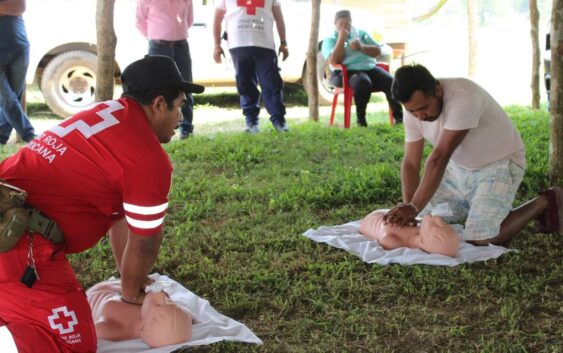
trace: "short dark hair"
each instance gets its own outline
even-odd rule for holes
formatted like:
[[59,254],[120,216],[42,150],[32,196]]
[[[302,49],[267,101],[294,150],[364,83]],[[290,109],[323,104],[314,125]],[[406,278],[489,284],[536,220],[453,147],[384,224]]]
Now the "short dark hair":
[[336,22],[338,19],[343,18],[347,18],[351,20],[351,14],[349,10],[341,10],[336,12],[334,21]]
[[168,110],[172,110],[174,107],[174,100],[177,99],[182,92],[182,89],[177,87],[170,87],[166,88],[162,88],[150,89],[137,92],[131,92],[123,93],[121,97],[127,97],[133,99],[142,105],[147,105],[151,104],[153,100],[159,96],[163,96],[167,104]]
[[434,96],[435,94],[437,81],[425,66],[417,64],[403,66],[396,70],[391,88],[393,99],[403,103],[410,100],[414,92],[419,90],[423,92],[427,95]]

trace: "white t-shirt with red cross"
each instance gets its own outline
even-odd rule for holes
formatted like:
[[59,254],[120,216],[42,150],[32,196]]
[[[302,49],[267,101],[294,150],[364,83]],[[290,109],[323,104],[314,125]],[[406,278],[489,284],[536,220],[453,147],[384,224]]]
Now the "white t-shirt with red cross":
[[168,156],[161,146],[151,127],[141,106],[132,99],[124,98],[118,100],[103,102],[92,109],[72,116],[46,132],[0,164],[0,178],[28,192],[27,203],[37,208],[59,225],[65,235],[65,247],[67,252],[79,252],[91,247],[107,232],[114,222],[125,217],[130,230],[142,236],[152,236],[161,231],[168,202],[168,195],[171,183],[172,167]]
[[424,139],[434,146],[438,143],[440,134],[444,129],[453,130],[470,130],[451,156],[452,160],[464,167],[470,169],[480,169],[495,162],[502,160],[511,160],[525,168],[526,164],[524,146],[521,137],[502,108],[489,93],[485,91],[482,87],[470,80],[462,78],[439,79],[440,84],[443,89],[443,109],[439,117],[435,121],[429,122],[420,121],[407,111],[404,116],[405,138],[406,142],[414,142]]
[[228,39],[228,45],[230,49],[239,47],[254,46],[267,48],[275,50],[275,45],[273,31],[273,25],[274,21],[272,9],[273,6],[281,6],[280,0],[218,0],[216,4],[217,8],[225,11],[226,28]]

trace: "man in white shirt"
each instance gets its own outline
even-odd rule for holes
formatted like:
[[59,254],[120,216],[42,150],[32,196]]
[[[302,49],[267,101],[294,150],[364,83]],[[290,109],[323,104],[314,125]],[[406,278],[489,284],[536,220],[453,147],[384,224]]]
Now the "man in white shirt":
[[[282,13],[280,0],[247,1],[243,4],[238,0],[217,0],[213,31],[215,44],[214,59],[217,63],[221,63],[221,57],[224,53],[221,44],[221,25],[224,18],[226,22],[226,32],[229,49],[235,69],[237,89],[240,97],[240,105],[246,120],[246,131],[250,133],[259,132],[258,119],[260,108],[260,97],[262,96],[266,109],[270,115],[270,120],[277,131],[284,132],[288,131],[285,119],[285,107],[283,101],[283,82],[280,76],[273,32],[274,21],[281,42],[278,51],[284,61],[289,56],[285,34],[285,25]],[[261,93],[256,86],[260,82]]]
[[[412,223],[415,216],[428,214],[439,204],[447,203],[453,214],[449,221],[465,220],[464,239],[478,245],[507,243],[534,218],[539,217],[541,230],[545,232],[560,232],[563,225],[563,190],[558,187],[542,191],[539,196],[517,208],[512,210],[512,204],[527,167],[522,139],[501,107],[482,87],[467,79],[455,78],[436,80],[426,68],[420,65],[402,66],[396,71],[392,87],[393,96],[404,106],[405,149],[401,172],[403,202],[391,209],[385,218],[389,224],[406,225]],[[425,139],[433,146],[432,152],[426,160],[422,177],[420,171]]]

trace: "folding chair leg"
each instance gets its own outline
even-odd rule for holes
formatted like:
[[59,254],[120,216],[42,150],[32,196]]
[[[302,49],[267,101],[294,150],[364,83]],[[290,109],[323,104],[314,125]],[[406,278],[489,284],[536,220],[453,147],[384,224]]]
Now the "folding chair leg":
[[338,102],[338,93],[335,93],[333,96],[332,106],[330,119],[329,124],[329,126],[333,126],[335,114],[336,109]]
[[350,128],[351,124],[351,109],[353,94],[351,89],[349,89],[345,92],[344,97],[344,126],[346,128]]

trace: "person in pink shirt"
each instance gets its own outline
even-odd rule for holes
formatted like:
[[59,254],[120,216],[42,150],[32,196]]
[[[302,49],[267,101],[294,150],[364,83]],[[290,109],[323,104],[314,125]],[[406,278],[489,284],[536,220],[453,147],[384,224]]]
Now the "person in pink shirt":
[[[136,25],[142,35],[148,39],[149,45],[148,55],[162,55],[167,56],[173,59],[178,67],[185,81],[189,82],[193,82],[191,59],[189,45],[187,40],[188,36],[188,30],[193,23],[193,7],[192,0],[138,0],[136,14]],[[180,125],[180,138],[184,139],[193,133],[194,128],[193,123],[193,97],[188,94],[186,103],[182,109],[183,119]]]

